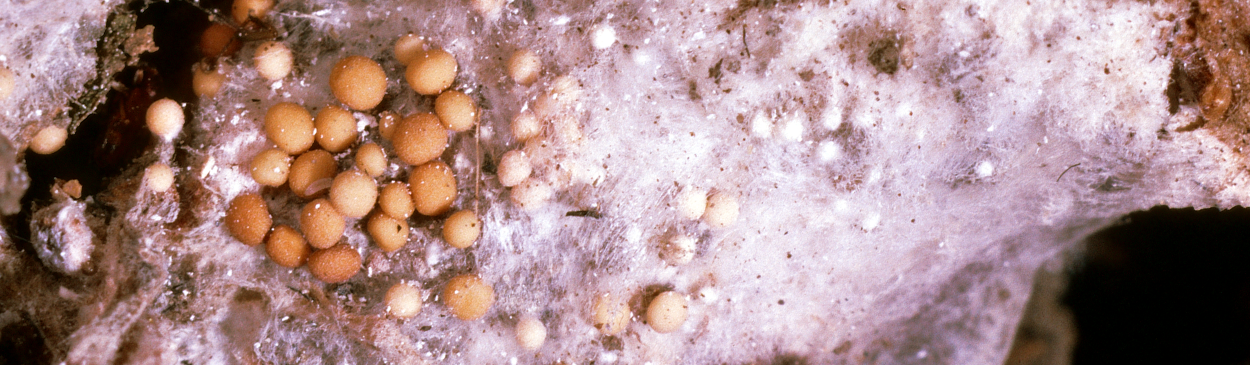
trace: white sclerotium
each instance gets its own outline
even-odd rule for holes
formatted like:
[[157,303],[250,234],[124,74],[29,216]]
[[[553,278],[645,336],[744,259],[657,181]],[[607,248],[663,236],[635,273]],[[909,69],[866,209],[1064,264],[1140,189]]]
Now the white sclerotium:
[[661,258],[671,265],[678,266],[686,264],[693,260],[697,246],[697,239],[683,234],[678,234],[670,237],[663,244],[661,248]]
[[780,133],[781,137],[789,141],[796,142],[801,140],[803,136],[804,130],[803,120],[805,119],[805,115],[801,113],[797,115],[793,116],[787,120],[783,126],[781,126]]
[[754,136],[761,138],[766,138],[772,135],[773,124],[769,117],[765,115],[762,111],[754,116],[751,121],[751,131]]
[[733,223],[737,218],[739,213],[739,204],[736,198],[729,194],[724,192],[719,192],[712,195],[708,198],[708,204],[703,216],[705,222],[714,227],[726,227]]
[[532,165],[528,157],[522,150],[512,150],[503,154],[500,160],[497,171],[500,183],[506,187],[513,187],[520,184],[532,174]]
[[976,172],[977,176],[981,178],[985,178],[993,175],[994,171],[994,167],[992,163],[988,161],[981,161],[976,167]]
[[526,141],[539,135],[542,130],[542,126],[540,120],[533,112],[527,110],[519,113],[514,117],[511,123],[511,130],[517,141]]
[[830,162],[835,161],[841,158],[843,153],[841,145],[835,141],[825,141],[820,144],[817,151],[819,159],[823,162]]
[[544,324],[537,318],[533,316],[526,315],[519,320],[516,327],[516,338],[519,345],[528,350],[534,350],[540,347],[545,341],[547,334],[547,330]]
[[293,55],[291,50],[287,46],[282,43],[273,41],[262,43],[257,49],[254,58],[255,66],[259,74],[269,81],[275,81],[286,77],[291,71],[293,67]]
[[704,213],[707,207],[707,199],[708,201],[707,191],[692,186],[688,186],[680,192],[676,198],[675,206],[679,213],[683,218],[695,220],[700,218]]
[[612,46],[617,41],[615,29],[610,25],[604,24],[595,29],[592,34],[592,44],[595,49],[605,49]]
[[144,180],[146,184],[152,191],[159,192],[164,192],[170,189],[174,183],[174,174],[172,169],[165,163],[158,162],[151,165],[144,170]]
[[552,188],[547,184],[536,179],[527,179],[512,189],[510,195],[512,201],[526,210],[534,210],[545,206],[548,201],[554,193]]

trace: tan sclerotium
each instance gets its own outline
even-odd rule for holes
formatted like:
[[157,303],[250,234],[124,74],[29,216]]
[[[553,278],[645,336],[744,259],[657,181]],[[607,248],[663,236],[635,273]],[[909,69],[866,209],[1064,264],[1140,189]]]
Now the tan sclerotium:
[[395,130],[401,119],[396,113],[389,111],[385,111],[380,113],[378,118],[379,134],[383,139],[391,141]]
[[383,150],[380,146],[374,143],[368,143],[357,148],[355,158],[356,165],[363,171],[373,177],[379,177],[386,171],[387,159]]
[[534,350],[540,347],[545,341],[547,334],[547,330],[544,324],[537,318],[530,315],[526,315],[519,320],[516,327],[516,338],[519,345],[523,348],[529,350]]
[[603,335],[615,335],[623,332],[629,323],[631,315],[625,302],[610,294],[605,293],[597,297],[593,307],[593,324]]
[[264,118],[264,127],[268,138],[289,155],[298,155],[308,150],[313,145],[315,127],[310,113],[302,106],[289,102],[281,102],[270,107]]
[[541,134],[542,130],[542,126],[540,121],[536,115],[530,111],[526,110],[517,114],[511,121],[511,130],[517,141],[527,141]]
[[175,101],[167,98],[152,102],[146,112],[146,124],[150,131],[156,136],[167,142],[170,141],[180,133],[185,121],[185,115],[182,106]]
[[693,260],[697,247],[697,239],[683,234],[678,234],[668,238],[661,246],[661,257],[671,265],[677,266],[686,264]]
[[520,49],[512,53],[507,62],[507,67],[508,73],[512,80],[518,84],[523,85],[529,85],[536,81],[542,69],[541,59],[532,51],[528,49]]
[[291,168],[290,157],[284,152],[276,148],[271,148],[260,153],[255,156],[250,163],[251,175],[256,182],[262,185],[276,187],[286,183]]
[[336,210],[330,202],[323,198],[308,203],[302,208],[299,220],[300,228],[309,244],[318,249],[330,248],[342,238],[346,225],[343,215]]
[[462,275],[451,278],[443,291],[443,302],[451,310],[452,314],[463,320],[475,320],[484,316],[494,302],[495,298],[494,291],[491,286],[476,275]]
[[511,189],[510,193],[510,197],[513,202],[526,210],[534,210],[545,206],[548,201],[554,193],[552,188],[545,183],[536,179],[526,179],[525,181]]
[[453,55],[443,50],[435,48],[420,53],[409,62],[405,74],[406,79],[410,87],[420,95],[436,95],[451,86],[455,78],[458,68],[458,64]]
[[350,246],[344,243],[325,249],[318,250],[312,253],[307,262],[308,270],[319,280],[326,283],[340,283],[348,280],[360,271],[362,259],[359,253]]
[[295,228],[285,225],[277,225],[270,234],[266,244],[266,251],[270,259],[280,266],[291,268],[295,268],[303,265],[307,260],[312,251],[312,249],[302,235]]
[[255,246],[262,243],[273,222],[266,203],[257,193],[240,194],[230,202],[226,212],[225,223],[230,234],[239,241],[249,246]]
[[144,173],[144,180],[149,189],[158,193],[167,191],[174,185],[174,172],[167,164],[159,162],[146,167]]
[[204,63],[196,63],[192,68],[193,73],[192,78],[192,84],[193,90],[198,97],[204,98],[213,97],[218,93],[225,82],[226,76],[219,68],[215,70]]
[[242,25],[248,21],[249,17],[263,20],[274,5],[274,0],[234,0],[232,8],[232,17],[236,24]]
[[16,76],[8,67],[0,67],[0,100],[7,99],[14,91],[16,84]]
[[481,222],[473,211],[469,210],[462,210],[454,213],[444,221],[443,232],[443,236],[446,242],[451,246],[457,248],[466,248],[470,246],[479,238],[482,229]]
[[269,81],[276,81],[285,77],[290,73],[293,67],[293,55],[291,51],[285,44],[274,41],[268,41],[257,47],[254,57],[255,66],[259,74]]
[[385,214],[375,214],[370,217],[366,227],[367,230],[377,246],[386,252],[393,252],[405,246],[408,240],[410,229],[406,219],[398,219]]
[[532,173],[532,166],[528,157],[522,150],[512,150],[503,154],[497,168],[497,175],[501,184],[506,187],[513,187],[518,185],[525,181]]
[[297,157],[291,165],[288,177],[288,184],[292,192],[297,196],[304,199],[309,199],[320,195],[329,189],[337,171],[337,164],[333,156],[323,150],[311,150]]
[[475,103],[471,97],[461,92],[453,90],[449,90],[443,92],[436,98],[434,108],[436,114],[444,126],[449,130],[457,132],[463,132],[472,128],[476,122],[477,118],[477,108]]
[[379,197],[379,207],[382,212],[394,218],[403,219],[409,218],[416,208],[412,197],[410,188],[404,182],[392,182],[385,185],[381,190]]
[[37,154],[46,155],[54,153],[61,149],[65,144],[68,134],[65,128],[53,125],[50,125],[42,129],[33,136],[31,141],[28,146],[29,149]]
[[646,313],[647,322],[654,330],[660,333],[669,333],[678,330],[687,318],[687,299],[682,295],[678,293],[670,291],[666,291],[656,296],[648,306]]
[[338,174],[332,182],[329,194],[330,200],[339,213],[347,217],[354,218],[361,218],[370,212],[377,201],[378,195],[378,189],[375,181],[365,173],[357,169],[351,169]]
[[442,214],[449,210],[457,195],[457,184],[453,173],[450,167],[441,161],[432,161],[415,167],[410,175],[409,185],[417,212],[426,216],[434,216]]
[[428,113],[417,113],[404,118],[399,124],[394,132],[392,142],[397,156],[406,163],[410,165],[419,165],[440,157],[447,145],[448,137],[445,129],[436,115]]
[[723,228],[728,226],[734,222],[737,218],[739,213],[739,205],[735,197],[725,192],[717,192],[708,198],[706,210],[703,215],[703,220],[711,226]]
[[393,51],[397,60],[402,64],[406,65],[418,56],[425,51],[425,42],[424,38],[411,33],[398,38],[395,43]]
[[693,220],[699,219],[704,213],[707,207],[708,198],[706,191],[692,186],[688,186],[676,196],[675,206],[681,217]]
[[351,112],[339,107],[331,105],[324,108],[318,112],[314,120],[315,130],[315,139],[318,145],[330,152],[335,153],[341,152],[349,147],[356,141],[358,134],[356,127],[356,121]]
[[242,42],[238,40],[235,28],[222,23],[213,23],[202,33],[199,46],[201,54],[205,57],[213,58],[220,57],[228,57],[234,54],[241,46]]
[[380,64],[373,60],[362,56],[350,56],[341,60],[332,68],[329,81],[332,93],[340,102],[355,110],[365,110],[372,109],[380,103],[385,94],[387,81],[385,73]]
[[401,282],[394,285],[389,289],[385,295],[386,311],[392,315],[401,318],[411,318],[419,314],[423,306],[423,295],[420,289],[410,284]]

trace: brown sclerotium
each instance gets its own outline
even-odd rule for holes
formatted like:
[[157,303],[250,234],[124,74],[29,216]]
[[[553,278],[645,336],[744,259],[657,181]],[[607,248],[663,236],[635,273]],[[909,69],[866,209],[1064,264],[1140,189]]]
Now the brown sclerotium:
[[416,207],[412,197],[411,191],[407,184],[397,181],[386,184],[381,190],[379,197],[379,206],[382,212],[392,217],[400,219],[406,219],[415,211]]
[[454,90],[447,90],[440,94],[435,100],[434,109],[436,114],[447,129],[456,132],[463,132],[468,130],[473,127],[477,119],[477,109],[476,104],[471,97],[464,93]]
[[443,292],[443,302],[457,318],[464,320],[475,320],[484,316],[494,302],[495,296],[493,288],[478,276],[466,274],[454,277],[447,284]]
[[402,64],[406,65],[418,56],[425,51],[425,43],[424,38],[411,33],[409,33],[397,39],[395,43],[393,51],[397,60]]
[[304,264],[307,260],[312,251],[312,249],[298,230],[286,225],[276,225],[270,235],[266,243],[266,251],[271,260],[282,267],[295,268]]
[[226,75],[222,73],[220,67],[215,69],[203,62],[199,62],[192,66],[192,84],[193,90],[198,97],[203,98],[207,98],[215,96],[220,90],[226,79]]
[[299,219],[300,229],[304,234],[309,244],[316,248],[323,249],[331,247],[342,238],[347,224],[342,214],[337,211],[331,203],[324,198],[320,198],[306,204],[301,211]]
[[358,136],[355,119],[349,111],[336,106],[330,105],[319,111],[314,119],[315,139],[318,145],[330,152],[335,153],[341,152],[351,146],[356,140]]
[[450,167],[441,161],[431,161],[413,169],[410,175],[409,185],[417,212],[426,216],[438,216],[449,210],[457,195],[457,184],[453,173]]
[[244,24],[251,18],[264,20],[274,5],[274,0],[234,0],[231,10],[232,18],[236,24]]
[[439,157],[446,148],[448,141],[447,132],[436,115],[428,113],[417,113],[404,118],[397,126],[393,134],[392,139],[396,155],[406,163],[410,165],[419,165]]
[[341,172],[333,181],[329,193],[330,200],[339,213],[346,217],[355,218],[363,217],[371,211],[377,200],[378,194],[378,189],[374,180],[362,171],[354,169]]
[[205,57],[213,58],[221,56],[228,57],[238,51],[242,43],[237,37],[237,30],[230,26],[222,23],[214,23],[205,29],[201,36],[199,47],[201,54]]
[[435,48],[418,54],[409,62],[405,73],[405,77],[410,87],[420,95],[436,95],[451,86],[456,76],[458,64],[453,55],[441,49]]
[[402,120],[396,113],[389,111],[384,111],[378,115],[378,122],[379,134],[384,140],[391,141],[398,123]]
[[450,246],[458,248],[466,248],[472,245],[479,237],[481,233],[481,222],[473,211],[469,210],[462,210],[456,212],[451,215],[444,221],[443,232],[443,236],[445,240]]
[[320,281],[327,283],[340,283],[348,280],[360,271],[362,259],[359,253],[350,246],[344,243],[332,247],[315,251],[310,256],[307,262],[309,272]]
[[272,148],[259,153],[253,158],[250,165],[251,175],[256,182],[262,185],[274,187],[280,186],[286,183],[291,167],[290,157],[280,149]]
[[291,165],[288,177],[288,184],[292,192],[297,196],[304,199],[309,199],[320,195],[330,188],[337,169],[337,163],[332,155],[323,150],[311,150],[297,157]]
[[258,194],[252,193],[239,195],[231,201],[226,212],[225,222],[228,230],[232,236],[241,242],[250,246],[259,245],[263,241],[273,222],[266,203]]
[[289,155],[298,155],[308,150],[313,144],[315,127],[310,113],[303,107],[297,104],[288,102],[281,102],[269,108],[264,118],[264,128],[269,139]]
[[379,214],[375,213],[369,219],[366,226],[367,230],[377,246],[386,252],[393,252],[405,246],[407,242],[410,231],[409,226],[406,219],[392,217],[386,214]]
[[367,110],[376,107],[385,95],[387,80],[384,70],[376,61],[362,56],[349,56],[339,61],[332,69],[329,82],[332,93],[342,103],[355,110]]
[[385,173],[387,165],[387,158],[382,148],[378,145],[374,143],[366,143],[356,149],[355,160],[356,166],[368,174],[372,177],[378,177]]

